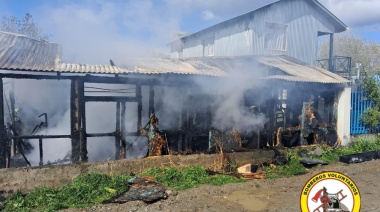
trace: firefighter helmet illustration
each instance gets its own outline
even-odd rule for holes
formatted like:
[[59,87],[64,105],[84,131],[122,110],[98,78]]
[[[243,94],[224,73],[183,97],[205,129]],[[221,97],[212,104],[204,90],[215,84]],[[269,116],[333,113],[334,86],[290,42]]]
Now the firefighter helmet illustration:
[[360,211],[360,194],[358,189],[354,182],[348,177],[340,173],[336,172],[323,172],[312,177],[305,185],[302,191],[300,200],[301,208],[301,212],[355,212]]

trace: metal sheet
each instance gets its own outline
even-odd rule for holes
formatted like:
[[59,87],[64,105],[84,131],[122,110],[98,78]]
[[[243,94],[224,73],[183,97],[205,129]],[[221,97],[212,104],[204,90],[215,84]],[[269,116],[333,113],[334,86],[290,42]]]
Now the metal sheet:
[[22,35],[6,32],[0,32],[0,68],[7,69],[35,70],[46,70],[48,71],[55,70],[55,65],[61,61],[59,61],[60,55],[60,48],[58,44],[49,42],[48,41],[35,39]]

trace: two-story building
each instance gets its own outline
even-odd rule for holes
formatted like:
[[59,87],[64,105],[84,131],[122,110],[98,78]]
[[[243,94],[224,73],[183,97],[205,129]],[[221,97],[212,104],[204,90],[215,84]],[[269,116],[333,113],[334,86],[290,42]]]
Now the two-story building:
[[[316,0],[280,0],[250,12],[225,21],[202,30],[179,38],[169,43],[171,50],[171,58],[177,58],[181,61],[193,60],[208,61],[224,61],[228,64],[231,58],[241,64],[241,58],[251,58],[251,61],[244,59],[244,68],[251,67],[257,72],[257,67],[253,63],[259,63],[265,66],[266,71],[262,70],[258,72],[265,72],[265,77],[278,80],[267,82],[279,87],[278,96],[272,93],[274,108],[270,109],[267,115],[270,119],[267,129],[272,131],[278,127],[275,120],[276,111],[281,110],[286,112],[285,117],[293,119],[293,123],[288,122],[282,126],[282,130],[296,125],[297,121],[301,126],[300,139],[307,139],[309,144],[315,142],[316,138],[327,135],[315,131],[305,130],[305,128],[331,128],[333,124],[338,136],[337,141],[347,145],[350,135],[349,127],[350,121],[350,109],[351,89],[346,85],[349,81],[342,78],[333,73],[316,68],[318,47],[321,36],[327,36],[330,42],[329,67],[333,67],[333,42],[334,34],[348,30],[346,25],[320,3]],[[311,102],[313,111],[320,124],[311,124],[312,120],[305,121],[306,102]],[[337,142],[326,138],[324,141],[331,144]],[[287,140],[284,135],[281,139],[277,132],[277,140]],[[337,79],[336,81],[326,80],[330,77]],[[256,99],[260,97],[256,95],[250,98]],[[299,99],[294,96],[305,96]],[[286,102],[283,96],[286,92]],[[268,95],[260,91],[261,95]],[[229,74],[235,74],[230,70]]]

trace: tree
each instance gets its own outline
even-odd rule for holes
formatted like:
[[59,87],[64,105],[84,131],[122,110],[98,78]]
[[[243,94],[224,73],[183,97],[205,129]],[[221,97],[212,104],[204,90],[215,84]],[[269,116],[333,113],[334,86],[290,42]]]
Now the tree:
[[373,127],[377,127],[379,125],[380,119],[380,89],[379,85],[376,81],[375,74],[371,73],[368,73],[364,78],[362,83],[363,87],[366,97],[370,100],[373,105],[373,107],[369,108],[367,108],[361,116],[360,119],[365,124]]
[[[347,32],[334,35],[334,50],[333,55],[338,56],[346,56],[352,58],[352,65],[355,65],[357,63],[361,64],[365,71],[371,71],[376,70],[380,65],[380,48],[379,44],[373,41],[368,41],[360,37],[352,31]],[[329,39],[325,39],[321,44],[319,50],[319,58],[322,59],[328,58],[329,54]]]
[[[380,45],[373,41],[368,41],[360,37],[356,34],[352,32],[340,33],[334,37],[334,55],[341,56],[347,56],[352,58],[352,63],[354,66],[357,62],[362,65],[360,70],[361,74],[359,85],[364,91],[365,95],[372,103],[373,107],[367,108],[361,116],[359,120],[368,126],[377,127],[380,122],[380,88],[375,77],[380,69]],[[329,40],[325,40],[320,47],[319,58],[328,58],[329,48]]]
[[42,28],[37,25],[34,21],[32,16],[30,13],[26,13],[22,20],[20,20],[16,17],[11,15],[12,16],[3,16],[0,25],[0,30],[10,32],[21,34],[34,38],[39,39],[48,40],[49,36],[46,34],[44,34]]

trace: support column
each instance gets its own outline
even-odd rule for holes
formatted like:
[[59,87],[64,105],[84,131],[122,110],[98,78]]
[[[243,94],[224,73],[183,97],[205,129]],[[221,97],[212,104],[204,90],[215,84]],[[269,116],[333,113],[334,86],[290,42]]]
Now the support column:
[[183,150],[183,133],[182,133],[184,129],[184,117],[185,113],[184,112],[184,107],[185,103],[183,101],[182,103],[182,109],[179,113],[179,118],[178,127],[180,131],[180,133],[178,135],[178,142],[177,146],[178,150],[177,148],[178,153],[182,152]]
[[149,117],[150,119],[150,117],[154,112],[155,114],[154,107],[154,86],[149,86],[149,115],[148,113]]
[[71,136],[72,152],[71,159],[72,163],[79,163],[80,161],[80,127],[81,119],[80,102],[79,98],[80,98],[79,92],[80,88],[80,83],[78,79],[73,79],[75,80],[71,80],[70,104],[71,122]]
[[4,122],[4,105],[3,86],[3,79],[1,76],[0,81],[0,168],[5,168],[6,166],[6,132]]
[[126,106],[126,102],[122,102],[121,105],[121,135],[120,140],[121,150],[120,159],[125,159],[126,157],[126,142],[125,137],[126,133],[125,118]]
[[331,33],[330,36],[330,41],[329,56],[329,71],[334,72],[334,65],[333,58],[334,42],[334,33]]
[[191,130],[192,122],[192,114],[191,116],[189,107],[190,99],[187,95],[185,102],[186,102],[184,107],[185,113],[185,122],[186,130],[184,148],[186,152],[190,151],[190,147],[191,143],[190,140],[191,142],[192,137],[189,131]]
[[136,84],[136,96],[138,100],[138,109],[137,113],[138,118],[137,125],[137,133],[139,133],[140,129],[140,128],[142,125],[142,99],[141,90],[141,86],[140,84]]
[[80,103],[81,119],[80,138],[80,153],[81,161],[84,162],[88,162],[88,157],[87,152],[88,154],[87,145],[87,140],[86,121],[86,104],[84,96],[84,82],[82,81],[80,81],[79,93],[80,97]]
[[121,139],[120,133],[121,135],[120,128],[120,104],[121,104],[118,100],[116,103],[116,127],[115,144],[115,160],[118,160],[120,157],[120,137]]
[[40,156],[39,166],[43,166],[43,145],[42,138],[39,138],[39,158]]

